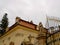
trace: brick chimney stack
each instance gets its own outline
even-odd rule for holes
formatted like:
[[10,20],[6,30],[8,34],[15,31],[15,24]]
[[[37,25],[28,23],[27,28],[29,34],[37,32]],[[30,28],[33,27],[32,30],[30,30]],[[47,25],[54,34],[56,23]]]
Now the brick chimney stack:
[[18,21],[22,18],[19,17],[16,17],[15,22],[20,22]]

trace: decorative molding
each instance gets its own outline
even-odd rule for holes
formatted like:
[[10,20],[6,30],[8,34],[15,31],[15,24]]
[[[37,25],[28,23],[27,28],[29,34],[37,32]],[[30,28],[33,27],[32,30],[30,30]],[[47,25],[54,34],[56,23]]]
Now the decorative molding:
[[4,45],[6,45],[5,43]]
[[3,40],[3,44],[4,42],[6,40]]
[[14,42],[10,42],[10,44],[8,45],[14,45]]
[[10,38],[12,37],[8,37],[8,40],[12,39]]
[[16,36],[22,36],[23,38],[24,34],[20,33],[16,33],[15,37]]

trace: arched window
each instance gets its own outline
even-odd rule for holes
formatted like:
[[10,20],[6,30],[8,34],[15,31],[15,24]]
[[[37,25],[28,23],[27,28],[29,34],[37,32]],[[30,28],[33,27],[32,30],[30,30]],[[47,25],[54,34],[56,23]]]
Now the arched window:
[[10,42],[10,44],[8,45],[14,45],[14,42]]
[[26,45],[26,43],[24,42],[22,42],[21,45]]
[[20,44],[23,45],[23,43]]

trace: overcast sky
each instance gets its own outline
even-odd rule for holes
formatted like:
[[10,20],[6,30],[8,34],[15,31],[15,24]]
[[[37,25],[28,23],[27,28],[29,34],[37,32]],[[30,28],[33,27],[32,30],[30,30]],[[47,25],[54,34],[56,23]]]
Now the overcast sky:
[[45,25],[46,19],[46,15],[51,16],[60,17],[60,0],[0,0],[0,21],[5,12],[9,13],[8,14],[9,21],[9,25],[10,27],[13,23],[14,25],[15,19],[15,17],[18,16],[25,20],[29,21],[33,20],[34,23],[37,24],[40,22],[44,23],[42,24]]

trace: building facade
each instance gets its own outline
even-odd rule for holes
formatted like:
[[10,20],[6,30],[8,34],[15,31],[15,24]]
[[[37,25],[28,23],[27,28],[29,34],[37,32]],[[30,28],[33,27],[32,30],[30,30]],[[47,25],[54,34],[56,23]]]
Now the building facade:
[[41,22],[40,21],[39,25],[34,24],[33,21],[29,22],[24,20],[19,17],[16,17],[15,25],[14,23],[11,27],[7,28],[5,34],[1,35],[0,36],[0,45],[60,45],[60,27],[59,25],[59,29],[55,31],[53,29],[55,28],[51,27],[51,32],[48,31],[48,29],[44,28]]
[[60,28],[59,26],[59,30],[53,31],[51,33],[47,34],[47,45],[60,45]]
[[0,38],[0,45],[46,45],[46,32],[47,32],[46,28],[43,27],[42,23],[39,23],[39,25],[34,24],[32,21],[30,22],[20,19],[22,18],[16,17],[15,25],[14,23],[11,27],[7,28],[7,29],[5,33],[6,34],[1,35]]

